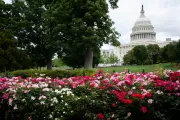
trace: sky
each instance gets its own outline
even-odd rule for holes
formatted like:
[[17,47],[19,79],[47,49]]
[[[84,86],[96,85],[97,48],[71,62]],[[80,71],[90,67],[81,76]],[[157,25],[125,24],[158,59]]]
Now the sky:
[[[135,22],[139,17],[142,4],[144,5],[145,15],[151,22],[154,27],[154,29],[156,33],[156,40],[163,41],[167,40],[165,39],[167,38],[171,38],[172,40],[176,40],[180,39],[180,14],[179,16],[180,8],[180,0],[119,0],[118,4],[119,8],[114,10],[112,9],[109,10],[109,14],[111,18],[115,23],[114,26],[116,29],[121,35],[122,36],[118,39],[122,45],[130,42],[130,38],[131,30]],[[5,2],[9,2],[12,0],[5,0]],[[103,46],[106,47],[106,46],[107,45]]]

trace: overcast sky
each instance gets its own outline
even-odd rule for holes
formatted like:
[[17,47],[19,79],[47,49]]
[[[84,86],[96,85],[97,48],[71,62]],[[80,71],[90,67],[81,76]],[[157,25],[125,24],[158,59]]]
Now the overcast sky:
[[[120,44],[128,43],[130,40],[130,36],[131,30],[135,22],[139,17],[142,4],[144,5],[145,15],[151,22],[154,27],[156,34],[156,36],[157,40],[161,40],[163,41],[167,38],[173,38],[171,39],[176,40],[180,39],[180,0],[119,0],[118,4],[119,8],[114,10],[111,9],[109,14],[112,19],[115,23],[115,27],[120,34],[121,32],[121,36],[118,40],[122,43]],[[10,2],[12,0],[5,0],[6,2]]]

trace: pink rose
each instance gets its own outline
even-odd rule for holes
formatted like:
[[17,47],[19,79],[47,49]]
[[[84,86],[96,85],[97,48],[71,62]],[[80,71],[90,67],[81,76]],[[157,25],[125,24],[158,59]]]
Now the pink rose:
[[8,99],[9,94],[7,93],[6,93],[1,97],[5,100],[6,99]]

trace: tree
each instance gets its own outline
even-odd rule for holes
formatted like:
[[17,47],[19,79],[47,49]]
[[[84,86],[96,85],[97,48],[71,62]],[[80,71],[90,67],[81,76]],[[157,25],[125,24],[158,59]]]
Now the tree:
[[168,48],[167,45],[162,48],[161,49],[161,62],[169,62],[167,52]]
[[156,44],[151,44],[147,46],[147,50],[149,55],[149,58],[147,59],[152,59],[152,64],[156,64],[160,57],[160,47]]
[[176,45],[176,60],[177,66],[179,64],[180,60],[180,39],[179,39]]
[[[65,54],[61,56],[58,57],[61,57],[63,62],[67,65],[74,68],[82,68],[84,64],[85,53],[82,48],[72,47],[72,48],[65,52],[67,54]],[[100,51],[98,48],[94,53],[93,59],[94,63],[93,61],[93,67],[97,65],[98,63],[99,65],[100,59]],[[65,49],[67,50],[67,48]]]
[[0,35],[0,66],[1,70],[0,71],[7,70],[22,69],[29,68],[30,66],[30,60],[29,56],[26,55],[24,50],[18,49],[17,46],[17,42],[14,37],[11,29],[12,27],[12,23],[13,19],[11,18],[12,6],[10,4],[6,4],[2,1],[0,0],[0,30],[1,28]]
[[[103,43],[111,43],[114,45],[119,45],[119,43],[117,40],[119,34],[117,33],[113,27],[113,23],[110,18],[108,14],[108,5],[106,1],[104,0],[95,0],[97,1],[91,0],[60,0],[62,1],[57,1],[48,12],[47,14],[48,18],[57,18],[52,20],[51,22],[56,23],[56,25],[53,29],[53,31],[58,31],[54,34],[59,35],[56,33],[58,33],[64,38],[66,42],[65,46],[67,46],[62,49],[61,48],[59,53],[60,55],[63,50],[67,56],[70,52],[71,54],[70,50],[74,50],[76,49],[72,47],[77,47],[77,50],[78,48],[80,52],[85,52],[85,56],[81,59],[84,60],[84,68],[92,68],[93,62],[93,53],[103,45]],[[117,0],[114,1],[110,0],[111,5],[115,8],[117,4]]]
[[125,65],[128,65],[137,64],[137,63],[134,56],[133,52],[133,48],[132,50],[128,51],[126,55],[124,55],[123,60]]
[[148,52],[146,46],[142,45],[137,45],[139,46],[135,46],[133,49],[133,54],[135,58],[138,62],[139,63],[143,65],[148,56]]
[[176,46],[176,42],[173,42],[167,45],[167,51],[168,61],[171,62],[171,63],[176,61],[176,48],[177,50]]
[[[57,25],[52,23],[47,23],[48,20],[45,14],[45,12],[49,10],[52,3],[56,1],[44,0],[14,0],[12,1],[13,9],[13,15],[12,15],[15,20],[14,33],[15,34],[18,41],[18,46],[28,51],[28,54],[31,56],[32,60],[36,65],[41,67],[47,65],[47,69],[51,69],[52,67],[52,59],[54,55],[57,51],[57,44],[57,39],[55,39],[54,40],[52,28]],[[47,25],[50,24],[49,26]]]
[[117,56],[113,53],[111,53],[108,59],[109,59],[109,63],[112,64],[117,63],[119,61]]

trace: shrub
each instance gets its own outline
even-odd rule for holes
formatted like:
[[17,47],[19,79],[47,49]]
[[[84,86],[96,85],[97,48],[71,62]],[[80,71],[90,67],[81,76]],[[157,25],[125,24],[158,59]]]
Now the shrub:
[[[30,77],[36,77],[41,75],[44,76],[55,77],[53,78],[57,77],[61,78],[65,77],[80,76],[87,75],[91,76],[95,74],[94,73],[97,71],[91,70],[78,69],[76,70],[19,70],[11,72],[9,72],[9,75],[12,76],[22,76],[23,78]],[[1,73],[0,76],[5,76],[5,73]]]

